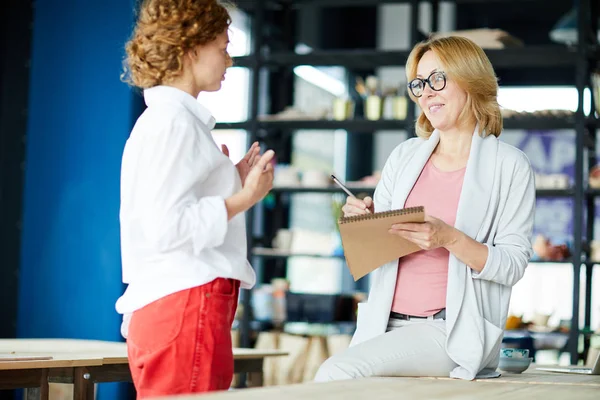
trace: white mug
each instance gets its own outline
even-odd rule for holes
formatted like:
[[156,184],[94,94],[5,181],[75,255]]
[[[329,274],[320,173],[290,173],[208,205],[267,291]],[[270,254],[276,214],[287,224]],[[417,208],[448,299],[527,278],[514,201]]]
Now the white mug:
[[293,231],[286,229],[279,229],[272,243],[273,248],[284,251],[289,251],[291,247],[293,235]]

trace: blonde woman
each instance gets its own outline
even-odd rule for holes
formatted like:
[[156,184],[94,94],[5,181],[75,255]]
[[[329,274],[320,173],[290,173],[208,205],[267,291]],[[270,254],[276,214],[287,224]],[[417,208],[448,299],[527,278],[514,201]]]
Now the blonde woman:
[[318,371],[316,380],[320,381],[372,376],[447,376],[463,379],[499,376],[496,371],[512,287],[521,279],[532,253],[531,238],[534,220],[535,198],[534,178],[528,159],[520,150],[498,140],[502,130],[502,119],[497,100],[497,80],[491,64],[482,49],[468,39],[449,37],[419,43],[410,53],[406,68],[410,94],[422,111],[415,125],[418,137],[402,142],[392,153],[386,163],[373,200],[348,198],[343,208],[344,216],[349,216],[414,206],[424,206],[427,216],[423,224],[401,224],[390,226],[389,234],[398,235],[417,244],[422,250],[380,267],[372,273],[368,301],[359,305],[357,327],[349,349],[328,359]]
[[271,149],[261,156],[256,143],[241,162],[235,166],[229,159],[226,147],[220,150],[210,133],[216,122],[209,111],[196,100],[199,92],[219,90],[232,61],[227,51],[230,17],[226,8],[216,0],[146,0],[142,5],[133,36],[126,46],[128,79],[135,86],[142,89],[147,108],[137,121],[124,150],[121,175],[121,204],[120,213],[123,280],[129,286],[116,303],[117,311],[124,315],[122,333],[127,339],[129,363],[138,398],[142,398],[229,389],[233,375],[233,358],[230,331],[237,305],[239,287],[251,288],[255,282],[255,273],[247,261],[246,236],[244,212],[263,198],[272,186],[273,170],[270,161],[274,155]]

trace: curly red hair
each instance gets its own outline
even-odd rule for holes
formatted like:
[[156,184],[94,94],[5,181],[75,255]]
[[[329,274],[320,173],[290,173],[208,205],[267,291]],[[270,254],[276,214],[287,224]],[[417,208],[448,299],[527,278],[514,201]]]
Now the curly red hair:
[[124,80],[132,85],[143,89],[152,87],[170,82],[181,74],[183,66],[183,58],[186,53],[197,46],[212,42],[231,25],[231,16],[224,3],[218,0],[145,0],[140,8],[138,20],[131,38],[126,45],[125,71],[123,75]]

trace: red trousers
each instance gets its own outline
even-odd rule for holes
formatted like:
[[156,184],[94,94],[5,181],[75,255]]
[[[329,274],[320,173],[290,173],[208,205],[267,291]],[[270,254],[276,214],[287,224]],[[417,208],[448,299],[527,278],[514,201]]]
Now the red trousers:
[[228,389],[233,379],[233,360],[231,336],[231,328],[236,311],[239,289],[239,281],[230,279],[219,278],[207,284],[175,293],[158,300],[134,312],[130,322],[127,341],[129,364],[138,399],[149,397],[202,392]]

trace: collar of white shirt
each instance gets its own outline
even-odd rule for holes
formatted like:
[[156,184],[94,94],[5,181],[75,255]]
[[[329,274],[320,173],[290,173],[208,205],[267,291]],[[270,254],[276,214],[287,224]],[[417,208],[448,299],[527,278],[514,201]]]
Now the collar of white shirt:
[[181,105],[183,106],[192,113],[205,125],[211,130],[214,128],[216,121],[208,109],[201,105],[198,100],[185,91],[172,87],[162,85],[164,86],[157,86],[144,90],[144,98],[145,102],[148,107],[155,105],[167,103]]

